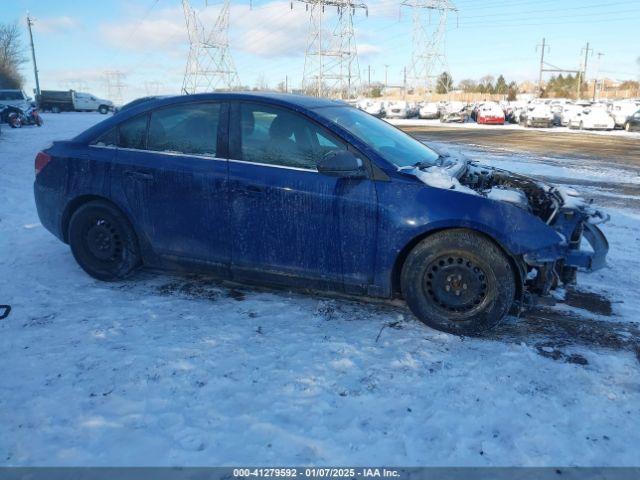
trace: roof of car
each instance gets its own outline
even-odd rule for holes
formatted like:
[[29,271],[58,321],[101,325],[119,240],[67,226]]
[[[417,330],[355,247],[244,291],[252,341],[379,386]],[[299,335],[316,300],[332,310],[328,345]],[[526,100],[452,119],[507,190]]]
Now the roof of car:
[[199,101],[258,101],[291,108],[298,111],[311,110],[322,107],[349,106],[349,104],[343,101],[292,94],[273,92],[214,92],[198,94],[144,97],[135,100],[124,106],[112,117],[91,127],[74,138],[75,141],[85,141],[90,139],[98,133],[107,129],[119,122],[156,108],[177,104]]
[[341,100],[334,100],[295,94],[276,92],[262,92],[240,91],[238,92],[218,92],[183,95],[167,96],[151,98],[147,101],[162,104],[166,104],[183,101],[196,100],[220,100],[224,99],[233,100],[259,100],[299,107],[309,109],[332,106],[349,105]]

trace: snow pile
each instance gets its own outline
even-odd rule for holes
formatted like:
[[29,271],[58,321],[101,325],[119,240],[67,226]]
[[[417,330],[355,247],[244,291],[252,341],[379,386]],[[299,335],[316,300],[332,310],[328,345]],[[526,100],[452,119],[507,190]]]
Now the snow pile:
[[451,171],[447,168],[436,166],[430,167],[401,167],[397,170],[413,175],[427,185],[436,188],[450,190],[454,190],[473,195],[478,195],[478,193],[468,187],[461,184],[458,179],[451,175]]
[[522,206],[528,206],[529,204],[528,200],[526,196],[521,190],[513,189],[502,187],[494,187],[486,193],[487,198],[498,201],[502,201],[515,204]]
[[567,187],[556,187],[556,190],[559,194],[563,202],[563,206],[569,208],[581,208],[586,207],[587,203],[580,195],[578,191],[573,188]]

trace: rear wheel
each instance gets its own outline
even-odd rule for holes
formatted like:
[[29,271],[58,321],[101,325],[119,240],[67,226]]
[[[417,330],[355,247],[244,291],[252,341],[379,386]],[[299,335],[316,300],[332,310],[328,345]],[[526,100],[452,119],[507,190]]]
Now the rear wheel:
[[107,114],[108,112],[108,107],[104,105],[101,105],[98,110],[100,114]]
[[112,204],[102,201],[92,201],[83,205],[74,212],[69,223],[68,234],[69,243],[74,257],[83,270],[93,277],[105,281],[117,280],[127,277],[141,264],[137,240],[133,229],[126,217]]
[[503,252],[492,242],[483,236],[467,230],[457,229],[433,234],[418,244],[407,257],[401,273],[401,284],[402,292],[411,310],[422,322],[435,329],[457,334],[472,335],[481,333],[497,325],[507,314],[515,299],[515,277],[509,261]]

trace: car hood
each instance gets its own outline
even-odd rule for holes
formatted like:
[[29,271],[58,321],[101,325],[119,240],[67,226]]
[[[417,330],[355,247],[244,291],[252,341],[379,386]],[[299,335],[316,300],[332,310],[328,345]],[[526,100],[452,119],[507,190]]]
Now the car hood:
[[578,211],[591,223],[596,224],[608,220],[609,216],[593,207],[592,201],[582,198],[575,189],[553,185],[527,176],[472,161],[462,154],[457,154],[438,152],[440,155],[438,164],[433,166],[400,167],[398,171],[414,176],[424,183],[432,187],[458,191],[462,193],[479,196],[495,201],[509,203],[528,211],[548,224],[552,224],[561,212]]

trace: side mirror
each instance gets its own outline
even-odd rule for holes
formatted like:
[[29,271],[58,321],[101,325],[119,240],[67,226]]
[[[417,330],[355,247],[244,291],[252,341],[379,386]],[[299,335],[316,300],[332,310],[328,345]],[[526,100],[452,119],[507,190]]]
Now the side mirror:
[[363,178],[366,174],[364,167],[363,161],[352,153],[346,150],[337,150],[326,153],[317,166],[318,172],[326,175],[347,178]]

